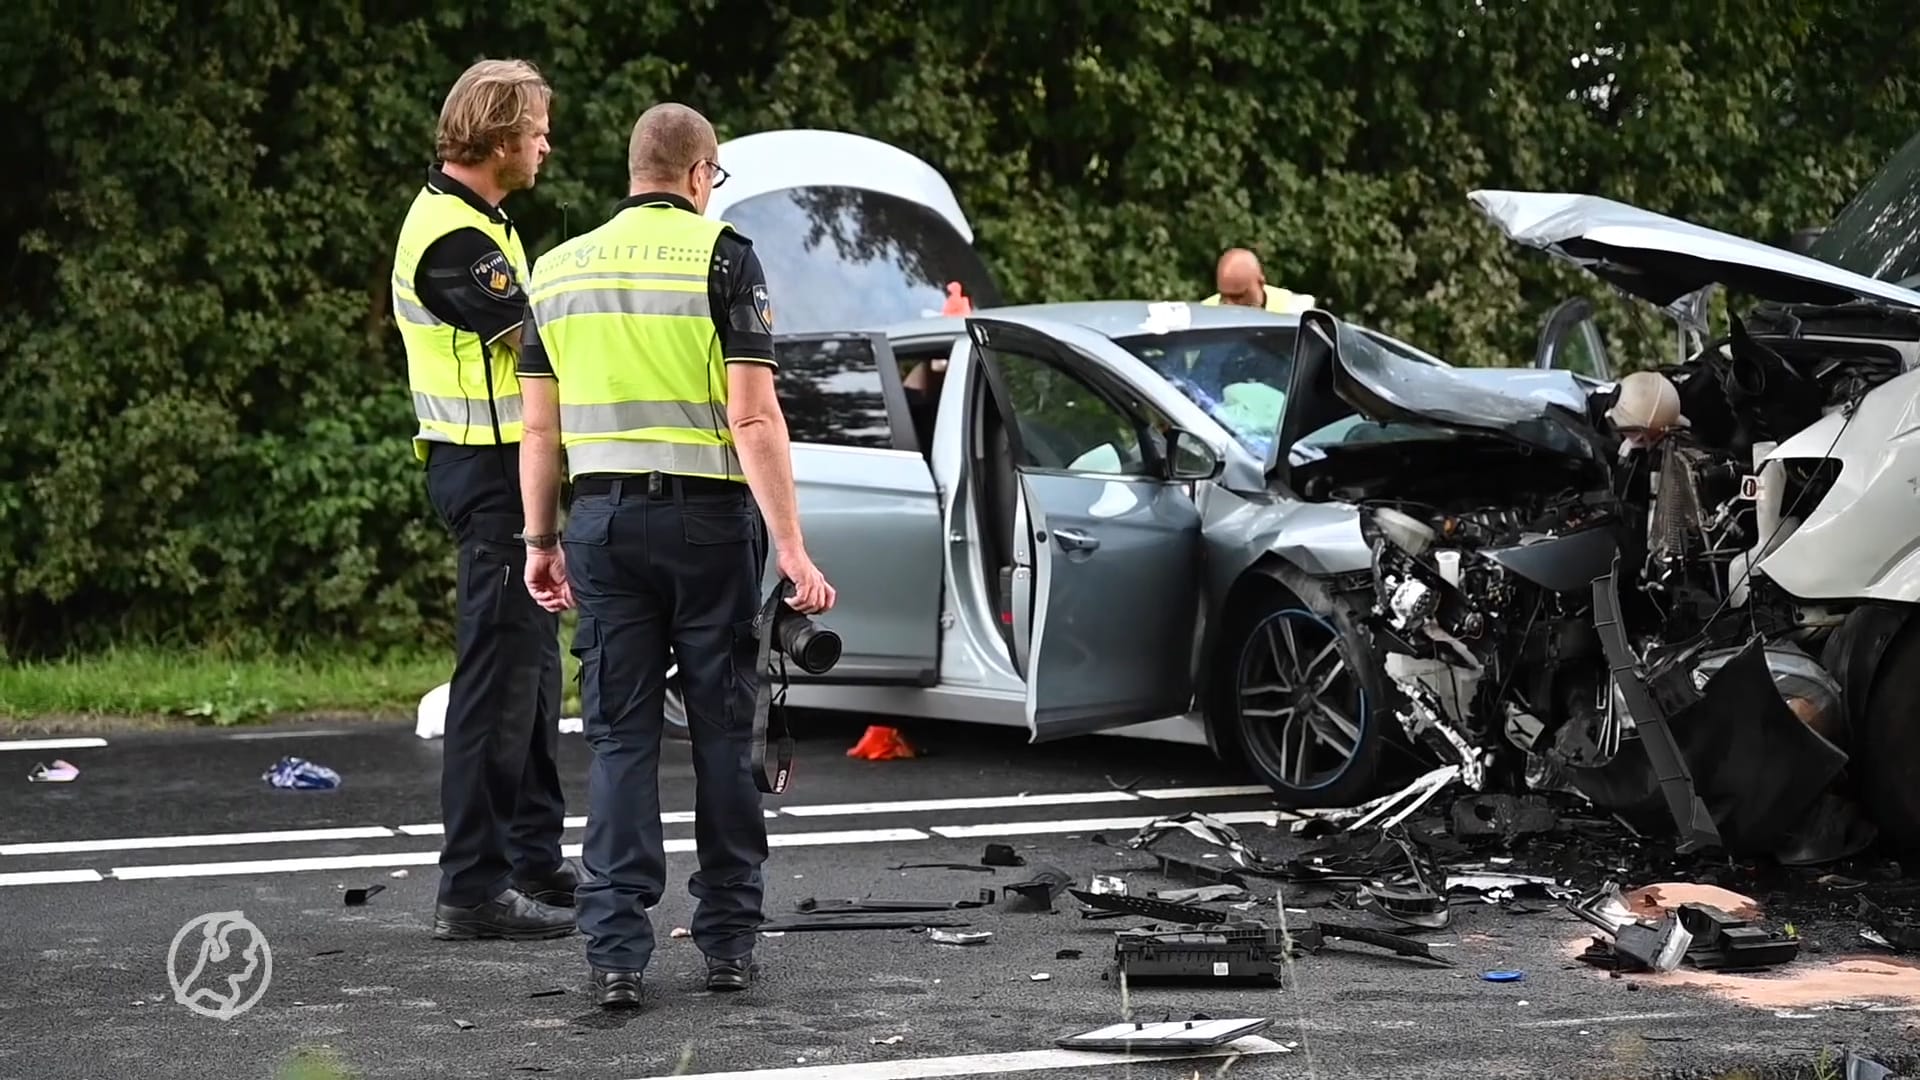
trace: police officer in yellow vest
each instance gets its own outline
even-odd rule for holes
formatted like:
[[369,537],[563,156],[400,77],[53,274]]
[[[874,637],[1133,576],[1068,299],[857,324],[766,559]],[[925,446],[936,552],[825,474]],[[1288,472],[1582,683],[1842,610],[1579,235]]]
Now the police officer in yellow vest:
[[[526,402],[523,483],[528,590],[549,611],[579,603],[574,650],[582,659],[582,704],[593,760],[578,912],[596,1001],[610,1007],[636,1005],[656,939],[646,911],[664,895],[665,873],[658,778],[668,651],[677,661],[691,736],[699,867],[689,886],[698,903],[689,931],[706,959],[709,990],[742,990],[753,980],[753,945],[761,921],[767,836],[750,759],[758,670],[753,626],[770,533],[779,572],[796,586],[787,602],[805,614],[830,609],[835,594],[804,549],[795,498],[787,430],[775,393],[774,317],[763,269],[747,239],[704,214],[712,189],[725,180],[712,127],[698,112],[665,103],[640,116],[629,145],[630,194],[606,224],[545,254],[532,273],[532,321],[518,369]],[[573,488],[563,542],[556,534],[558,462],[563,449]]]
[[522,405],[513,364],[526,311],[527,259],[519,233],[499,205],[509,192],[529,188],[547,151],[549,89],[537,70],[522,61],[486,60],[469,67],[445,98],[436,136],[438,159],[406,215],[396,246],[392,285],[394,315],[406,348],[408,376],[418,426],[412,448],[425,467],[429,500],[458,545],[456,654],[446,712],[441,787],[444,836],[434,934],[441,939],[557,937],[573,932],[573,895],[580,871],[560,855],[565,806],[556,763],[561,678],[557,618],[533,602],[522,583],[525,555],[518,531],[523,521],[518,477]]
[[1216,283],[1218,291],[1201,302],[1203,306],[1231,305],[1261,308],[1270,312],[1285,314],[1302,313],[1314,307],[1316,302],[1312,295],[1295,293],[1266,283],[1259,259],[1252,251],[1244,248],[1231,248],[1221,255],[1216,266]]

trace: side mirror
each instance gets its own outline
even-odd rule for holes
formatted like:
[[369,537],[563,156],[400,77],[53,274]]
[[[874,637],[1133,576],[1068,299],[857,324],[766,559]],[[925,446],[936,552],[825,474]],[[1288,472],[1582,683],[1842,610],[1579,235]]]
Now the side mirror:
[[1209,443],[1190,432],[1177,428],[1170,428],[1165,435],[1169,464],[1169,479],[1176,481],[1203,481],[1213,479],[1223,473],[1225,460]]

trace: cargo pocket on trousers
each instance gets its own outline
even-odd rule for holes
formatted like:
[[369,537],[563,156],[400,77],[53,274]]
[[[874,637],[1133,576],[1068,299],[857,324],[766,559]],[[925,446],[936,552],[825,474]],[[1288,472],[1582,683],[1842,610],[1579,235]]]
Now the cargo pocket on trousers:
[[755,620],[749,619],[731,624],[731,676],[725,718],[727,732],[731,735],[744,738],[751,735],[755,718],[756,701],[761,681],[767,674],[758,667],[759,642],[755,634]]
[[579,615],[569,650],[577,665],[573,680],[579,700],[585,735],[590,739],[604,729],[605,721],[600,715],[599,705],[600,639],[597,619],[583,612]]
[[523,589],[524,551],[515,534],[518,528],[518,516],[476,512],[465,524],[465,532],[461,546],[463,560],[459,606],[462,615],[488,627],[497,626],[511,613],[508,603],[511,589]]

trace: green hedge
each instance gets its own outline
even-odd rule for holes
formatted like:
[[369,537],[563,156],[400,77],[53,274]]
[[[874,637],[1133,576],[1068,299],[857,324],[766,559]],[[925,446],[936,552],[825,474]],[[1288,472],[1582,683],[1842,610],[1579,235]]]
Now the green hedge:
[[[482,54],[533,58],[555,83],[554,152],[539,188],[509,204],[539,251],[599,221],[624,190],[624,140],[640,108],[669,95],[707,111],[725,136],[794,125],[850,129],[903,145],[947,172],[1012,300],[1205,295],[1217,251],[1246,243],[1264,254],[1271,279],[1465,364],[1522,359],[1548,305],[1588,283],[1502,242],[1463,198],[1476,185],[1591,190],[1772,240],[1826,219],[1908,134],[1920,112],[1919,38],[1912,0],[1752,0],[1658,5],[1595,0],[1478,0],[1409,4],[1292,0],[1249,6],[1178,0],[978,3],[561,0],[460,9],[315,0],[163,4],[14,0],[0,16],[0,150],[8,172],[0,310],[0,650],[22,657],[159,634],[193,642],[242,633],[392,643],[446,631],[451,577],[448,547],[428,512],[406,440],[412,424],[385,288],[390,240],[427,163],[438,102],[457,72]],[[1643,354],[1652,323],[1608,301],[1615,350]]]

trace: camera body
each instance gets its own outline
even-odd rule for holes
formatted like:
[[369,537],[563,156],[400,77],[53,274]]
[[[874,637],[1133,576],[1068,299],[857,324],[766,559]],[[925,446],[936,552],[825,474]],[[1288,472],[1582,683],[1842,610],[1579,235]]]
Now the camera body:
[[772,605],[774,613],[770,630],[773,645],[799,668],[811,675],[824,675],[837,664],[842,652],[842,643],[838,634],[807,615],[797,611],[783,601],[794,592],[791,582],[783,578],[775,592],[776,601]]

